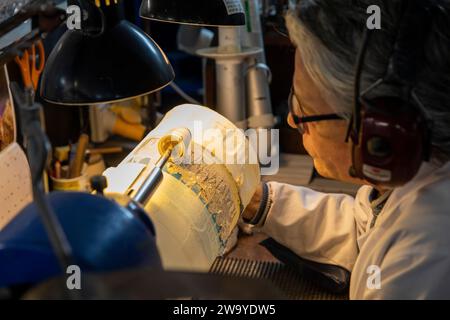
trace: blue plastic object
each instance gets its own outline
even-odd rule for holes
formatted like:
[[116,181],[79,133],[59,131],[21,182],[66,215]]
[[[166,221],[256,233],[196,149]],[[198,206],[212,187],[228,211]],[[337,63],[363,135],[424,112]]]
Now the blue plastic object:
[[[106,198],[83,193],[65,193],[57,192],[49,195],[48,199],[56,214],[66,234],[73,251],[74,261],[80,267],[82,272],[100,272],[118,270],[143,266],[161,269],[161,262],[157,249],[154,228],[148,216],[142,212],[131,212]],[[30,204],[0,232],[0,288],[21,284],[34,284],[63,273],[54,254],[35,204]]]

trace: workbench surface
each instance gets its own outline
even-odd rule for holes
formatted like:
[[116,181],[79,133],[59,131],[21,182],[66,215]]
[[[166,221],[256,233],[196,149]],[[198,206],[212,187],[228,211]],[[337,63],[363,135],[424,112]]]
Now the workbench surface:
[[259,279],[271,283],[285,295],[286,299],[297,300],[344,300],[348,299],[348,294],[335,294],[318,286],[311,278],[300,271],[287,266],[279,261],[266,249],[259,243],[268,237],[260,232],[252,236],[241,235],[237,245],[232,251],[225,256],[217,259],[211,269],[211,273],[216,274],[241,278],[252,279]]

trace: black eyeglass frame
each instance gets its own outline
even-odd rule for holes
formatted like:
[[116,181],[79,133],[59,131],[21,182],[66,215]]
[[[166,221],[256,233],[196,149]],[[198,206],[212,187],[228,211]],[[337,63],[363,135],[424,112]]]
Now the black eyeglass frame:
[[[293,100],[295,98],[300,108],[301,109],[301,104],[298,100],[295,94],[294,88],[292,86],[288,100],[288,104],[289,112],[296,126],[298,131],[302,134],[304,134],[306,130],[303,124],[307,123],[316,122],[336,120],[346,120],[344,117],[336,113],[320,115],[301,117],[297,116],[294,111]],[[299,111],[303,113],[303,109]]]

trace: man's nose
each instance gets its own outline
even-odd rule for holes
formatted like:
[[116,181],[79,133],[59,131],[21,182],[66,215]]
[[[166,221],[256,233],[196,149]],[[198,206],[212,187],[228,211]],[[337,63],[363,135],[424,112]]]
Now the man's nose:
[[288,125],[294,129],[297,129],[297,127],[295,123],[291,114],[292,113],[289,113],[287,119],[287,121]]

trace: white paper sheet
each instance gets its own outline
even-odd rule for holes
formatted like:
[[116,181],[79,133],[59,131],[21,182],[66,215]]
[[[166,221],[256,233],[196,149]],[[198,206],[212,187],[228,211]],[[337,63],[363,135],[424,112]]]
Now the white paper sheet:
[[31,175],[27,159],[22,149],[16,142],[10,145],[0,153],[0,230],[24,208],[28,204],[32,201],[32,196]]

